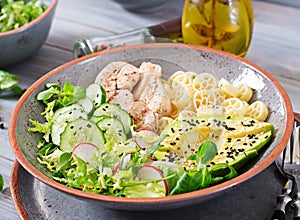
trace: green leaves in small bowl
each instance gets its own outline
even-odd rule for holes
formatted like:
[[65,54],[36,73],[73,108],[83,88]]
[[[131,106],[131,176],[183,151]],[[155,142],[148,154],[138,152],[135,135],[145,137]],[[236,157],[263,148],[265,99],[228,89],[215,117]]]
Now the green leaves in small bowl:
[[42,1],[31,0],[26,3],[26,1],[4,0],[0,1],[0,33],[16,29],[32,21],[38,17],[45,11],[47,7],[40,2]]

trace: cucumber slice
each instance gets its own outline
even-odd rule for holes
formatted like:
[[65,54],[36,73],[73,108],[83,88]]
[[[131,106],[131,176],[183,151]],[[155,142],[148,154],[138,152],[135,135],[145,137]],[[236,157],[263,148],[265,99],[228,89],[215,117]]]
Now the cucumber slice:
[[119,119],[113,117],[105,116],[101,120],[97,122],[97,126],[104,132],[104,135],[106,142],[115,143],[122,142],[126,140],[126,136],[123,125]]
[[93,122],[86,119],[80,118],[77,119],[68,123],[64,131],[61,135],[61,142],[60,146],[62,151],[68,152],[72,152],[75,146],[76,146],[81,143],[90,143],[94,145],[99,148],[100,148],[104,145],[105,141],[105,139],[103,133],[99,127]]
[[127,134],[130,132],[132,124],[132,119],[128,112],[123,109],[117,105],[115,104],[107,103],[105,103],[95,110],[94,115],[95,116],[100,116],[104,115],[112,117],[119,119],[122,123],[123,124],[125,133]]
[[60,136],[63,132],[65,128],[69,122],[74,120],[78,118],[83,118],[87,119],[87,114],[82,107],[81,107],[77,105],[72,105],[74,106],[70,106],[64,107],[60,109],[62,111],[54,113],[54,119],[53,123],[51,127],[51,135],[52,141],[54,144],[59,146],[60,144]]
[[105,115],[99,116],[94,116],[94,115],[89,119],[92,121],[96,123],[97,125],[97,121],[98,122],[104,118],[106,117],[110,117]]
[[81,100],[77,101],[77,105],[78,104],[83,107],[83,109],[88,113],[86,114],[90,114],[94,109],[94,105],[90,98],[88,97],[84,97],[86,98],[80,99]]
[[105,103],[106,99],[106,95],[105,90],[98,84],[95,83],[91,84],[87,87],[86,92],[87,97],[89,97],[92,101],[94,105],[95,108],[98,108],[101,104]]
[[56,110],[53,116],[54,121],[58,116],[61,116],[59,115],[63,114],[69,111],[73,111],[77,109],[78,109],[82,110],[83,108],[82,106],[76,103],[74,104],[73,104],[69,106],[63,107]]

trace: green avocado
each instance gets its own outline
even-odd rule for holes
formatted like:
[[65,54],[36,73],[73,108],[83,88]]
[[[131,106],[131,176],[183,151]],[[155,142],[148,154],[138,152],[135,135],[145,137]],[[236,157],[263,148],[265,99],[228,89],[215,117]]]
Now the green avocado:
[[186,160],[190,155],[196,153],[201,143],[208,141],[212,141],[218,146],[218,154],[206,165],[212,170],[218,164],[227,164],[232,166],[236,169],[240,168],[252,158],[257,155],[259,150],[271,140],[274,131],[274,127],[271,123],[258,121],[248,117],[234,117],[213,116],[209,117],[200,117],[181,120],[177,120],[167,127],[161,134],[168,135],[161,143],[161,147],[154,153],[154,157],[159,160],[163,160],[176,163],[176,164],[181,165],[186,169],[191,170],[195,169],[195,163]]

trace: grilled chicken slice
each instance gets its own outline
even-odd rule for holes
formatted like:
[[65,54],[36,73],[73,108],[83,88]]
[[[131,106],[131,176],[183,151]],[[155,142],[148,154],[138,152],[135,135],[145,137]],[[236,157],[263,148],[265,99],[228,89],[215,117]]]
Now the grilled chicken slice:
[[139,69],[136,67],[130,64],[127,64],[123,66],[117,75],[117,89],[126,89],[130,91],[132,91],[133,87],[136,85],[140,78],[140,76]]
[[116,94],[117,86],[117,76],[123,66],[124,66],[128,63],[119,61],[117,62],[112,62],[102,69],[97,76],[95,80],[95,83],[97,83],[101,85],[105,91],[106,93],[106,102],[107,102]]
[[156,131],[158,127],[158,119],[159,115],[154,113],[148,109],[147,104],[141,101],[136,101],[134,102],[133,102],[128,112],[132,117],[134,124],[136,125],[136,129],[137,131],[147,129],[145,130],[149,130]]
[[157,113],[162,116],[168,116],[171,112],[171,101],[169,97],[161,80],[162,70],[160,66],[149,62],[143,62],[139,69],[141,74],[139,83],[136,86],[133,91],[134,99],[141,101],[147,105],[148,109],[150,109],[153,113]]
[[136,84],[139,80],[140,76],[139,69],[136,67],[128,63],[119,61],[120,62],[113,62],[107,65],[97,76],[95,80],[95,83],[97,83],[101,85],[105,91],[106,93],[106,101],[108,102],[116,96],[118,92],[118,90],[123,90],[125,89],[131,91]]
[[134,101],[133,94],[127,89],[120,89],[119,91],[118,89],[115,95],[110,101],[110,103],[113,103],[118,105],[122,108],[128,112],[129,111],[131,106]]

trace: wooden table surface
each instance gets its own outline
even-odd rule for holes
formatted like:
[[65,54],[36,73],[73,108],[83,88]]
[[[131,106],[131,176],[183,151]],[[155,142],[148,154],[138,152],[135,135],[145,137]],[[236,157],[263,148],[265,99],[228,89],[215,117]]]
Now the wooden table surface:
[[[76,39],[106,36],[156,24],[180,16],[184,0],[174,0],[166,5],[166,7],[156,12],[148,13],[134,13],[125,10],[115,3],[108,0],[87,0],[83,1],[79,0],[63,0],[59,2],[48,39],[38,52],[31,58],[24,62],[4,69],[19,76],[19,83],[22,88],[27,88],[40,77],[52,69],[73,59],[73,44]],[[298,97],[300,90],[300,8],[267,2],[259,1],[253,1],[253,5],[255,14],[255,25],[253,38],[250,49],[245,58],[260,66],[274,75],[287,91],[290,97],[295,111],[300,112],[300,103]],[[6,128],[0,130],[0,173],[4,176],[6,189],[0,195],[0,219],[19,219],[11,197],[9,191],[9,179],[13,163],[15,159],[9,144],[7,130],[11,113],[18,100],[17,97],[8,95],[0,97],[0,117]]]

